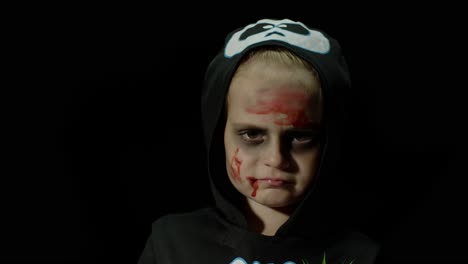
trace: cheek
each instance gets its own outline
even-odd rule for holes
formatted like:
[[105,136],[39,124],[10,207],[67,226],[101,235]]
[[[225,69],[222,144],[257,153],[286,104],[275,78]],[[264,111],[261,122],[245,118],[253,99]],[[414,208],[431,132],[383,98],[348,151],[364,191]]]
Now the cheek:
[[230,164],[229,168],[231,172],[231,174],[234,179],[235,180],[240,182],[242,181],[241,174],[241,168],[243,161],[244,160],[240,157],[239,152],[240,149],[238,147],[236,148],[235,148],[234,152],[229,162]]
[[231,148],[231,155],[228,156],[228,168],[230,172],[231,177],[238,182],[241,182],[250,176],[253,176],[255,170],[254,170],[257,158],[257,154],[251,152],[256,152],[248,149],[237,147]]
[[299,172],[301,173],[302,177],[301,177],[304,182],[308,182],[312,180],[315,176],[319,164],[320,158],[319,151],[317,150],[303,155],[299,155],[294,158],[299,168]]

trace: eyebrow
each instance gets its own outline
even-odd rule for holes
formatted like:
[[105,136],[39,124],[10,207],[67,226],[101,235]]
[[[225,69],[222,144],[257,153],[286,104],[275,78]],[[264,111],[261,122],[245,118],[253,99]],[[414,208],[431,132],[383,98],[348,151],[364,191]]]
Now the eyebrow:
[[[285,130],[292,131],[313,131],[320,130],[321,126],[321,124],[317,122],[310,122],[304,126],[300,127],[292,127]],[[236,129],[242,128],[245,129],[266,130],[266,128],[254,124],[248,123],[232,123],[232,126]]]

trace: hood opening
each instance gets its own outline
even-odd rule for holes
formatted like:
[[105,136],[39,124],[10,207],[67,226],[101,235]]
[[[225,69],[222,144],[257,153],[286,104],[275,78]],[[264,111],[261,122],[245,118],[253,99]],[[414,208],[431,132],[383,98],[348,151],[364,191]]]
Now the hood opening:
[[[207,160],[211,185],[217,209],[227,220],[240,227],[247,227],[246,220],[241,210],[246,198],[231,184],[226,171],[224,144],[224,135],[225,119],[224,115],[225,97],[232,77],[242,57],[248,52],[257,47],[270,45],[281,46],[291,51],[312,65],[318,73],[320,78],[323,97],[324,113],[324,135],[321,149],[320,162],[314,181],[291,217],[277,232],[278,236],[289,234],[315,236],[332,230],[326,227],[335,226],[344,222],[342,218],[347,216],[340,216],[344,187],[340,186],[343,173],[338,173],[340,164],[341,135],[345,132],[344,127],[345,101],[346,95],[350,90],[350,81],[348,69],[339,45],[334,39],[323,33],[330,42],[330,52],[324,54],[316,53],[299,48],[286,42],[274,40],[262,41],[248,46],[241,52],[231,57],[226,57],[224,50],[220,51],[210,63],[206,72],[202,100],[202,117],[208,156]],[[226,44],[237,31],[237,29],[226,38]]]

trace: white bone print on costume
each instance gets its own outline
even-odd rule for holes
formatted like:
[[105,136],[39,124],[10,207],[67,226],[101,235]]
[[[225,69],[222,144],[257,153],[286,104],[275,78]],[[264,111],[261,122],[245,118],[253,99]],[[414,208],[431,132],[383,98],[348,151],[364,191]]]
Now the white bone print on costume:
[[[236,258],[228,264],[248,264],[247,261],[246,261],[242,258],[240,257],[238,257]],[[295,264],[297,263],[290,261],[286,261],[288,262],[284,262],[283,264]],[[254,262],[251,263],[253,264],[262,264],[258,261],[254,261]],[[272,263],[267,263],[270,264],[274,264]]]
[[275,40],[285,42],[291,45],[299,47],[303,49],[317,53],[324,54],[328,53],[330,49],[330,42],[321,32],[308,29],[303,23],[292,21],[288,19],[276,20],[266,19],[262,19],[253,24],[248,25],[241,30],[235,33],[229,40],[226,45],[224,52],[225,57],[229,58],[240,53],[248,47],[254,44],[270,40]]

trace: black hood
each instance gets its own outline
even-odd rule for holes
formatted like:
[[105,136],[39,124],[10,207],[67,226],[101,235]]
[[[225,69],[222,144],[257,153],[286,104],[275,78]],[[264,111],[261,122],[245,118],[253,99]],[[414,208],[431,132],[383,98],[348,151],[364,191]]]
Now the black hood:
[[[222,215],[230,222],[242,228],[246,228],[247,224],[240,208],[241,203],[245,201],[242,195],[234,188],[229,180],[226,170],[223,137],[225,119],[223,114],[226,94],[232,77],[242,57],[250,50],[260,46],[275,45],[288,49],[314,66],[320,77],[324,100],[324,119],[325,123],[320,165],[312,187],[289,219],[277,232],[277,236],[287,235],[314,236],[331,229],[332,225],[339,224],[340,199],[347,199],[339,194],[343,175],[338,172],[340,157],[340,144],[344,127],[344,121],[346,110],[346,100],[351,88],[349,72],[339,44],[336,40],[321,30],[308,27],[302,23],[285,19],[279,20],[263,19],[245,27],[236,29],[226,37],[223,47],[207,67],[202,94],[202,116],[204,135],[208,157],[208,165],[211,185],[217,208]],[[337,230],[335,225],[332,230]]]

